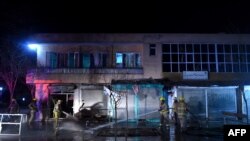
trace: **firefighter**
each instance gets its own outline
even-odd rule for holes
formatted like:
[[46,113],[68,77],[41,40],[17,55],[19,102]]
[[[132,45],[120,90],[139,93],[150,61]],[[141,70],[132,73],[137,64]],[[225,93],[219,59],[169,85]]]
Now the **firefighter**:
[[58,121],[59,120],[61,113],[61,109],[62,111],[61,106],[62,100],[59,100],[55,103],[53,111],[54,125],[54,127],[57,131],[58,124],[59,126]]
[[164,97],[160,97],[160,106],[159,110],[160,114],[160,126],[164,125],[169,126],[168,123],[169,119],[168,121],[168,107],[166,103],[165,102],[165,98]]
[[173,116],[175,125],[178,125],[178,116],[177,111],[178,101],[177,97],[174,97],[173,108]]
[[8,113],[13,114],[18,114],[20,112],[19,105],[16,100],[16,99],[13,98],[11,101],[11,102],[8,108]]
[[183,96],[181,96],[180,95],[178,104],[177,109],[177,113],[180,124],[180,131],[183,132],[186,130],[186,124],[187,108],[187,103],[186,105],[185,100]]
[[34,97],[31,102],[28,106],[30,110],[29,124],[29,127],[32,127],[32,125],[31,125],[35,118],[35,115],[38,109],[37,110],[36,101],[37,101]]

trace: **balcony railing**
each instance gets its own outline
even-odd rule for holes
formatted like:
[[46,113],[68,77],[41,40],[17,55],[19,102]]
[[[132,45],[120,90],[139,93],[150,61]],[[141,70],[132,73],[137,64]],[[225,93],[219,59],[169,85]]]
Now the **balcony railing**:
[[56,74],[54,73],[61,74],[59,73],[66,74],[84,74],[88,73],[95,74],[143,74],[143,68],[37,68],[29,71],[28,73],[45,73]]

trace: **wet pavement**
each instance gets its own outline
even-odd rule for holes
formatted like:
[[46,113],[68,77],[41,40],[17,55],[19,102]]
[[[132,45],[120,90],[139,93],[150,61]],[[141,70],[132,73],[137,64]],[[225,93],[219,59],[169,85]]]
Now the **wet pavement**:
[[112,124],[112,126],[108,126],[104,128],[95,128],[99,130],[93,130],[93,128],[99,125],[91,124],[87,126],[84,124],[70,120],[66,120],[60,121],[60,126],[57,134],[54,134],[53,123],[52,121],[49,121],[44,124],[40,122],[36,122],[33,127],[34,128],[29,128],[26,123],[22,124],[21,135],[0,135],[0,141],[202,141],[206,140],[211,141],[223,141],[223,133],[221,128],[190,128],[184,133],[179,133],[177,129],[174,124],[170,124],[170,126],[162,128],[158,127],[159,123],[152,123],[145,125],[139,125],[134,123],[124,124],[118,124],[115,128]]

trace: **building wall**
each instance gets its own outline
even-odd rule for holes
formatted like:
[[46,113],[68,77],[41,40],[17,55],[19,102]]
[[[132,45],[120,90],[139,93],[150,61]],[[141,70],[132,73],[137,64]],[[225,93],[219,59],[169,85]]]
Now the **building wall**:
[[[144,78],[156,78],[154,79],[162,78],[162,64],[158,62],[161,62],[161,58],[162,54],[161,56],[162,53],[160,44],[156,44],[156,55],[154,56],[150,56],[149,53],[149,45],[152,44],[151,42],[146,42],[144,45],[143,56],[144,54],[143,62]],[[154,43],[156,42],[152,42]]]
[[[73,51],[80,52],[78,51],[97,52],[107,51],[110,52],[128,52],[132,51],[141,53],[142,61],[143,73],[138,75],[138,74],[131,75],[129,78],[131,79],[136,78],[172,78],[172,80],[182,80],[182,73],[169,73],[171,72],[162,73],[162,52],[161,45],[165,43],[188,43],[192,44],[197,43],[207,43],[205,44],[214,43],[243,44],[250,44],[249,35],[233,34],[39,34],[33,36],[32,40],[36,41],[41,43],[41,47],[37,51],[37,66],[45,66],[46,62],[46,51],[51,51],[62,52]],[[209,75],[209,80],[212,81],[222,80],[225,81],[230,81],[234,79],[239,80],[248,80],[249,73],[214,73],[210,72]],[[46,78],[53,80],[58,77],[59,83],[68,83],[75,82],[79,81],[76,74],[71,75],[71,74],[51,74],[47,75],[42,75],[35,78],[37,80],[46,80]],[[156,56],[149,56],[149,44],[156,44]],[[114,61],[115,55],[108,57],[109,62],[108,66],[110,67],[114,66]],[[98,75],[92,76],[86,76],[94,79],[95,80],[100,80]],[[64,79],[64,75],[65,76],[71,79]],[[80,77],[83,77],[83,74],[79,74]],[[111,76],[106,75],[105,79]],[[113,65],[111,64],[113,59]],[[84,82],[85,84],[84,80],[79,80]],[[101,81],[97,83],[103,83]],[[122,78],[125,77],[121,75]],[[109,80],[106,82],[110,82]]]
[[[202,44],[216,43],[229,44],[250,44],[249,35],[237,34],[38,34],[31,37],[30,40],[39,43],[41,45],[37,50],[37,65],[38,69],[34,69],[33,72],[27,75],[27,83],[31,83],[39,85],[42,84],[60,84],[64,83],[67,84],[72,83],[78,85],[74,92],[75,93],[74,100],[74,112],[76,112],[83,99],[90,99],[91,103],[85,103],[89,105],[102,100],[107,101],[109,100],[102,96],[100,88],[95,88],[91,91],[84,90],[86,84],[98,85],[109,84],[112,79],[129,79],[151,78],[156,79],[167,78],[175,82],[181,82],[183,77],[181,72],[162,72],[162,44],[180,43],[187,44],[185,43],[195,44],[193,43]],[[107,57],[108,62],[107,67],[115,67],[115,52],[137,52],[141,54],[142,66],[138,73],[133,72],[128,74],[127,72],[119,73],[119,70],[115,73],[106,71],[108,73],[101,74],[95,73],[95,69],[93,72],[86,71],[86,69],[73,68],[51,69],[46,69],[46,51],[63,52],[89,52],[93,53],[100,52],[108,52],[114,54]],[[223,73],[209,72],[208,76],[208,80],[204,80],[212,85],[216,81],[227,82],[236,85],[244,83],[249,83],[248,81],[250,76],[249,73]],[[162,94],[162,92],[153,92],[154,90],[145,88],[144,93],[152,93],[152,97],[148,99],[150,103],[155,103],[159,93]],[[150,56],[149,54],[150,44],[156,44],[156,56]],[[129,108],[131,117],[135,117],[134,104],[130,104]],[[139,105],[138,110],[143,111],[145,107],[143,105],[146,101],[142,98]],[[134,96],[129,96],[129,102],[133,102],[135,98]],[[151,109],[155,109],[158,103],[153,106],[147,108]],[[119,117],[124,117],[124,113],[120,113]],[[123,104],[122,108],[124,108],[124,99],[122,100]],[[44,92],[44,96],[48,93]],[[93,94],[95,98],[93,102]],[[38,93],[39,89],[35,91]]]

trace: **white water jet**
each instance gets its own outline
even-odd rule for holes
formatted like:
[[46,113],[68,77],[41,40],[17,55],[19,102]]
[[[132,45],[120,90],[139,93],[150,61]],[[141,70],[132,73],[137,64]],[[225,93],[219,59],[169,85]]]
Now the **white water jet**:
[[[114,122],[110,122],[112,123],[108,123],[106,124],[100,125],[96,127],[88,129],[88,132],[93,134],[94,132],[95,131],[102,128],[113,125],[116,123]],[[158,110],[154,110],[156,111],[147,112],[149,113],[142,114],[137,117],[140,117],[145,116],[153,113],[158,112]],[[122,120],[117,120],[117,123],[123,122],[127,120],[128,119],[120,119]]]

